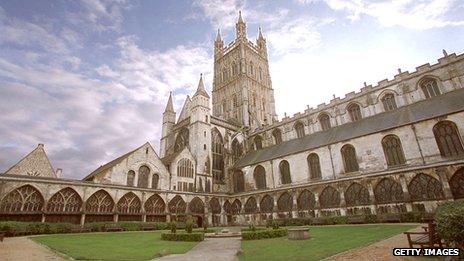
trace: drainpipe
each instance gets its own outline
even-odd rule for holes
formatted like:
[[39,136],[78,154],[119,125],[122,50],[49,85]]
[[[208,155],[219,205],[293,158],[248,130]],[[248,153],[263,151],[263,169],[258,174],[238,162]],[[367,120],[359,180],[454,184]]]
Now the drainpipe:
[[273,167],[273,160],[270,161],[271,165],[271,175],[273,184],[273,188],[274,188],[276,187],[275,182],[274,174]]
[[328,145],[329,152],[331,163],[332,170],[333,174],[333,178],[334,180],[336,179],[334,166],[331,147],[332,146]]
[[414,123],[413,125],[412,123],[411,128],[413,130],[414,136],[418,147],[418,151],[419,150],[423,165],[424,164],[426,163],[423,155],[423,152],[420,145],[417,134],[416,129]]

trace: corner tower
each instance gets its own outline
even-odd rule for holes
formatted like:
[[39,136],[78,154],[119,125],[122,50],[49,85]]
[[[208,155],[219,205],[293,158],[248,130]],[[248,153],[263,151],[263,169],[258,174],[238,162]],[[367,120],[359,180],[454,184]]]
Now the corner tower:
[[247,39],[246,25],[240,11],[239,15],[236,25],[236,31],[235,40],[225,47],[219,29],[214,45],[214,73],[212,97],[213,112],[213,116],[232,121],[240,125],[247,126],[253,129],[263,125],[272,124],[276,119],[274,95],[269,69],[266,41],[259,28],[258,37],[255,44]]

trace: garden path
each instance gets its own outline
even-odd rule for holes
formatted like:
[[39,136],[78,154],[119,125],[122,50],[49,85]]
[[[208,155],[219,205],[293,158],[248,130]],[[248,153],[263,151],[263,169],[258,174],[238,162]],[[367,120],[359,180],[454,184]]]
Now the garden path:
[[3,242],[0,242],[0,254],[1,260],[8,261],[26,260],[31,261],[41,261],[45,260],[58,261],[64,261],[65,259],[59,256],[54,252],[46,247],[40,244],[34,242],[30,239],[26,237],[9,237],[5,238]]

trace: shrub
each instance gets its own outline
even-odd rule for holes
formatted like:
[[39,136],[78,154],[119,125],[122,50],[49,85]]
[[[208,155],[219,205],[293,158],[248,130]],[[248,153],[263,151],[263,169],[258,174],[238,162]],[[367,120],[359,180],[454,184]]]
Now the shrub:
[[175,234],[177,230],[177,225],[175,221],[169,223],[169,228],[171,232],[171,233]]
[[69,223],[53,223],[31,222],[25,222],[7,221],[5,222],[0,222],[0,230],[6,231],[7,236],[13,236],[31,234],[48,234],[69,233],[74,225]]
[[447,242],[454,246],[459,247],[464,251],[464,200],[458,200],[453,202],[448,202],[440,206],[437,210],[435,217],[437,224],[437,230],[440,236]]
[[190,216],[187,218],[186,225],[185,229],[187,233],[192,233],[194,223],[192,217]]
[[203,220],[203,228],[205,232],[206,234],[207,232],[205,231],[208,231],[208,220],[209,219],[205,218]]
[[244,232],[248,232],[252,231],[250,232],[261,230],[265,230],[268,228],[266,227],[254,227],[254,231],[252,228],[248,227],[249,228],[241,228],[241,231]]
[[272,228],[275,229],[279,229],[280,226],[278,221],[276,220],[272,220]]
[[264,229],[266,230],[246,231],[242,232],[242,239],[245,240],[255,240],[269,238],[273,238],[286,236],[288,232],[287,231],[286,229]]
[[203,241],[204,239],[204,233],[196,232],[194,233],[162,233],[161,235],[161,239],[167,241],[185,241],[192,242]]
[[366,214],[365,217],[365,222],[368,223],[377,223],[377,216],[373,214]]

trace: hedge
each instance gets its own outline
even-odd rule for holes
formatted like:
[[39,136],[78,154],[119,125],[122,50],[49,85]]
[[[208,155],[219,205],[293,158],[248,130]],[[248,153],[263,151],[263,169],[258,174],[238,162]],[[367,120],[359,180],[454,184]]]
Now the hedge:
[[266,230],[266,228],[264,227],[256,227],[253,229],[248,227],[246,228],[241,228],[241,232],[257,231],[260,230]]
[[67,233],[71,232],[71,230],[77,226],[69,223],[65,223],[29,222],[3,221],[5,222],[0,222],[0,231],[6,231],[7,236],[27,235],[44,234],[50,234]]
[[244,240],[255,240],[269,238],[283,237],[287,235],[288,233],[287,229],[266,229],[266,230],[246,231],[245,231],[241,233],[243,241]]
[[198,232],[193,232],[191,233],[162,233],[161,236],[161,240],[170,241],[179,241],[196,242],[203,241],[204,239],[204,233]]
[[457,200],[453,202],[448,202],[438,207],[435,218],[437,225],[437,230],[441,238],[442,238],[448,243],[454,246],[463,249],[460,251],[464,251],[464,200]]

